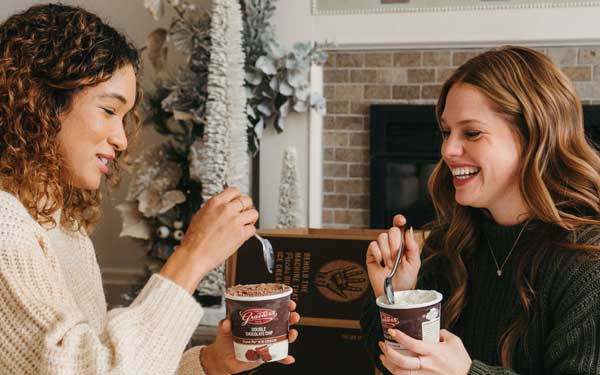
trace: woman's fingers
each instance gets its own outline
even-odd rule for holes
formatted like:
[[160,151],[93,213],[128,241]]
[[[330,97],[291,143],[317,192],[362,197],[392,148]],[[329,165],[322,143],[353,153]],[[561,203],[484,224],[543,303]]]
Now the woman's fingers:
[[379,346],[387,363],[399,370],[414,370],[418,368],[420,361],[414,356],[410,356],[397,351],[388,345],[387,343],[379,342]]
[[384,266],[383,258],[380,250],[378,245],[376,241],[372,241],[369,245],[367,251],[367,264],[371,262],[371,259],[368,259],[371,257],[374,262],[379,265]]
[[[388,268],[392,268],[394,264],[401,242],[401,232],[398,227],[393,227],[388,230],[388,232],[380,233],[376,241],[371,242],[367,250],[367,258],[372,257],[376,263]],[[367,263],[369,263],[369,259],[367,259]]]
[[[394,262],[396,259],[401,242],[401,233],[399,228],[397,227],[393,227],[389,229],[388,234],[388,242],[390,250],[391,257]],[[393,268],[393,264],[392,262],[392,266]]]
[[231,322],[228,318],[221,320],[219,323],[219,333],[222,335],[227,335],[231,334]]
[[395,215],[393,219],[393,226],[397,227],[401,227],[405,226],[407,222],[406,218],[402,215],[398,214],[399,215]]
[[231,210],[231,211],[235,213],[239,212],[243,212],[250,209],[253,209],[253,202],[251,198],[247,196],[241,195],[234,198],[230,201],[227,204]]
[[409,263],[413,263],[417,264],[420,263],[421,250],[417,242],[414,237],[414,233],[410,230],[406,230],[404,234],[405,246],[405,251],[406,257]]
[[259,216],[259,214],[257,210],[253,209],[249,209],[245,211],[244,211],[239,214],[239,219],[243,225],[254,224],[257,220]]
[[296,312],[291,312],[290,315],[289,321],[290,325],[292,325],[297,324],[300,320],[300,315]]
[[[290,312],[289,323],[291,325],[297,324],[300,320],[300,316],[298,313],[294,311],[296,308],[296,302],[292,300],[290,300],[288,304]],[[296,340],[298,335],[298,331],[294,329],[291,329],[288,334],[288,339],[290,343],[292,343]]]
[[[239,211],[238,205],[239,200],[228,203],[229,210],[237,209],[238,211],[230,211],[232,216],[222,216],[221,221],[225,220],[224,224],[230,226],[229,234],[232,234],[231,230],[235,230],[239,228],[241,235],[240,242],[231,251],[235,251],[256,232],[255,224],[258,219],[259,215],[258,211],[252,208],[244,211]],[[231,208],[233,204],[233,208]]]
[[383,233],[379,234],[377,241],[377,244],[381,252],[381,253],[385,266],[389,268],[393,267],[393,264],[389,247],[388,238],[388,233]]
[[440,342],[447,342],[455,340],[458,337],[445,329],[441,329],[440,332]]
[[404,348],[414,353],[421,355],[427,355],[431,353],[431,344],[426,342],[422,340],[418,340],[398,330],[394,329],[389,329],[388,334],[397,342]]
[[395,375],[399,375],[410,374],[407,372],[403,372],[403,370],[390,361],[385,355],[380,355],[380,359],[385,368],[387,368],[389,372]]
[[242,238],[243,236],[242,241],[236,248],[232,249],[234,253],[242,244],[256,233],[256,227],[252,224],[246,224],[248,225],[244,225],[243,229]]
[[288,333],[288,337],[289,343],[291,343],[295,342],[298,336],[298,331],[294,329],[291,329]]
[[278,362],[287,365],[295,363],[295,358],[289,355],[287,357],[282,360],[281,360]]
[[234,199],[238,198],[241,194],[240,190],[238,188],[234,187],[228,187],[220,193],[213,198],[214,199],[218,200],[216,201],[226,203],[230,202]]

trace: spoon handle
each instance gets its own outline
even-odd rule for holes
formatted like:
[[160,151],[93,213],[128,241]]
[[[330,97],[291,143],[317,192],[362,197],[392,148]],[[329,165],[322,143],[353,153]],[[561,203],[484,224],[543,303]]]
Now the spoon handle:
[[395,261],[394,266],[389,276],[387,277],[393,277],[396,272],[398,266],[401,258],[402,256],[404,245],[404,232],[405,231],[401,230],[401,244],[400,244],[396,260]]

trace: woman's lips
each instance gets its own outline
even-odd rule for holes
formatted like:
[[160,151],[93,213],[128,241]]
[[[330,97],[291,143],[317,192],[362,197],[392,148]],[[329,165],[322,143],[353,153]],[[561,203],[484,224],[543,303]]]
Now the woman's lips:
[[100,171],[105,174],[108,173],[109,169],[107,163],[108,165],[108,159],[97,156],[96,158]]
[[453,183],[456,188],[461,187],[466,185],[472,181],[478,176],[480,172],[477,172],[477,173],[466,176],[454,176],[453,179]]

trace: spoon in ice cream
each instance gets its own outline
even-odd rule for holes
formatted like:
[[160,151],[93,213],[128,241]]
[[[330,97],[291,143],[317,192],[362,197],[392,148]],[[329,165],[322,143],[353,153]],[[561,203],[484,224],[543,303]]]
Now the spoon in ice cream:
[[384,283],[384,288],[385,294],[388,300],[392,306],[395,302],[394,293],[392,282],[392,280],[397,270],[398,265],[402,256],[404,245],[404,233],[401,229],[401,235],[400,239],[401,241],[396,260],[395,261],[394,266],[388,277],[385,278]]

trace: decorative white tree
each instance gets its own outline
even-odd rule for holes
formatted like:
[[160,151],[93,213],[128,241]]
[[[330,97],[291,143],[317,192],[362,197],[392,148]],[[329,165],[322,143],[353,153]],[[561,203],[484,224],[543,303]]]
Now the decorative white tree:
[[[225,185],[236,186],[246,195],[249,190],[248,166],[249,160],[247,134],[247,122],[245,110],[246,100],[244,85],[244,54],[242,44],[242,34],[243,26],[240,6],[237,0],[214,0],[213,4],[210,35],[212,44],[208,72],[208,100],[206,106],[206,123],[204,139],[200,143],[203,147],[200,152],[196,151],[196,147],[192,147],[190,158],[192,165],[201,165],[203,170],[199,173],[202,186],[202,195],[205,202],[213,196],[222,191]],[[225,289],[224,268],[223,264],[210,273],[198,286],[198,290],[201,294],[214,295],[222,295]],[[200,163],[193,159],[200,156]]]
[[297,153],[295,147],[290,146],[285,149],[283,159],[280,185],[279,192],[279,199],[278,228],[287,228],[298,227],[300,224],[300,199],[298,175],[297,164]]

